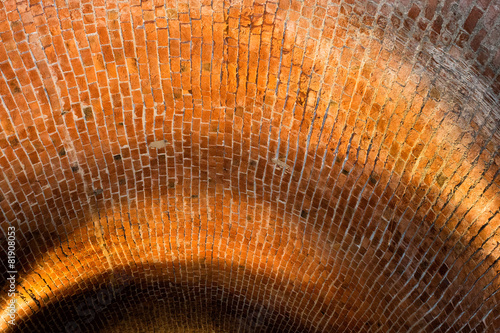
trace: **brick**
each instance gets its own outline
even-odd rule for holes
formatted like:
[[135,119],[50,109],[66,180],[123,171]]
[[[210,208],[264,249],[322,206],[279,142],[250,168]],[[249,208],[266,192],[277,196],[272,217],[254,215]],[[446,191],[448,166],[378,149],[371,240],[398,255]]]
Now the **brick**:
[[408,17],[414,20],[418,17],[421,11],[421,9],[416,5],[414,3],[408,13]]
[[477,52],[481,43],[485,36],[486,36],[487,32],[485,29],[481,29],[472,40],[471,43],[471,48],[476,52]]
[[479,8],[475,7],[471,10],[471,11],[463,25],[464,30],[468,32],[468,33],[472,33],[472,32],[476,26],[477,23],[481,17],[482,17],[483,13]]

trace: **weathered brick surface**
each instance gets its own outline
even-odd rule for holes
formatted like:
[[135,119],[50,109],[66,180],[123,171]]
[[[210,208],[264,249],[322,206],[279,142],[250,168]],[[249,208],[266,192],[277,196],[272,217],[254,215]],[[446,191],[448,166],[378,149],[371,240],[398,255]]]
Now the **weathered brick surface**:
[[[255,332],[495,332],[500,326],[499,166],[500,162],[500,3],[496,0],[363,1],[289,0],[176,1],[172,0],[8,0],[0,2],[0,221],[5,236],[9,222],[18,229],[18,331],[60,332],[64,331],[113,332]],[[6,321],[7,284],[3,284],[0,300],[0,331],[10,331]],[[7,276],[4,236],[0,266],[3,278]],[[96,314],[90,318],[78,310],[82,304]],[[103,289],[111,299],[98,304]]]

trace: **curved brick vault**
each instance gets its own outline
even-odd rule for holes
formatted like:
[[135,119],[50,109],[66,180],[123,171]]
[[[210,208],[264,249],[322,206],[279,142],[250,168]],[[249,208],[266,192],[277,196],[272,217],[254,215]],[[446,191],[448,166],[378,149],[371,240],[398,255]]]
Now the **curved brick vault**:
[[0,331],[26,332],[494,332],[500,325],[499,145],[500,141],[500,4],[497,0],[438,1],[235,0],[231,1],[97,0],[7,0],[0,2],[0,221],[2,228],[2,277],[7,278],[7,225],[17,227],[17,326],[7,325],[8,283],[1,284]]

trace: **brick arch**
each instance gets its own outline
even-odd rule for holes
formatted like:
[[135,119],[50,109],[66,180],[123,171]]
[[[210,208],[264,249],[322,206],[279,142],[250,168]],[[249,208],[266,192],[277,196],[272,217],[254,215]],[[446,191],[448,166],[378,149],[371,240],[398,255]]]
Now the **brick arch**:
[[[496,34],[485,27],[497,26],[497,4],[480,1],[470,4],[445,2],[301,2],[297,1],[263,2],[63,1],[21,2],[6,1],[0,8],[2,48],[0,159],[3,177],[0,181],[2,226],[12,223],[19,229],[19,320],[41,320],[35,313],[65,298],[87,292],[107,280],[105,273],[126,265],[140,281],[152,276],[182,283],[215,274],[216,298],[233,292],[291,319],[292,326],[261,328],[272,331],[451,331],[466,330],[493,331],[498,319],[498,137],[498,58]],[[148,268],[166,264],[165,271]]]

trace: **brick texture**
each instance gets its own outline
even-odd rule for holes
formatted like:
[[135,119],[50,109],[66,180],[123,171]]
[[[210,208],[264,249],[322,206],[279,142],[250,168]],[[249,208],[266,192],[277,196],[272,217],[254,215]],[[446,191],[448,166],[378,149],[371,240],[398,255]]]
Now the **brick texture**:
[[[0,332],[497,332],[500,325],[500,48],[499,0],[376,0],[230,0],[4,0],[0,2],[0,154]],[[17,326],[7,325],[7,225],[17,227]]]

